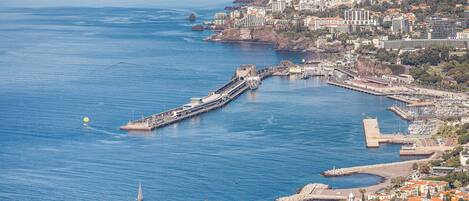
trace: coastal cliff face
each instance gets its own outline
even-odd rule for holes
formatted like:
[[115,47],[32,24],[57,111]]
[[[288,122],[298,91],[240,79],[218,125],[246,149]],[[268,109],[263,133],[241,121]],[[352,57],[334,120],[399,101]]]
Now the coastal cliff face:
[[409,70],[403,65],[391,64],[382,63],[378,61],[365,57],[359,57],[355,65],[359,75],[364,76],[375,76],[388,75],[392,74],[395,75],[404,74],[408,74]]
[[269,27],[265,27],[265,28],[254,29],[240,28],[239,29],[235,28],[227,29],[213,35],[208,38],[208,40],[214,41],[235,42],[256,42],[273,43],[276,41],[277,35],[273,29],[273,28]]
[[238,28],[227,29],[213,35],[206,40],[212,41],[233,42],[250,42],[269,43],[274,45],[274,49],[278,50],[293,51],[311,51],[316,50],[315,46],[315,42],[311,38],[301,37],[295,40],[293,40],[283,35],[276,32],[273,27],[269,26],[264,26],[266,27],[252,29],[244,28]]
[[274,44],[274,48],[278,50],[295,51],[312,51],[316,50],[315,46],[315,42],[311,38],[301,37],[295,40],[290,39],[284,36],[278,36],[277,39]]

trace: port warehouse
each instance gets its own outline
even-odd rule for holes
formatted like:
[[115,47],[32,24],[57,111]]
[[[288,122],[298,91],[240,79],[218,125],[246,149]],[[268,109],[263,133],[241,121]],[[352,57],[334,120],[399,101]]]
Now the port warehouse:
[[433,46],[448,46],[452,47],[456,49],[465,50],[469,49],[469,40],[467,39],[414,39],[410,40],[397,40],[381,41],[380,44],[380,48],[383,48],[387,50],[410,49],[416,49],[427,48]]
[[275,72],[281,70],[285,70],[285,68],[277,67],[268,67],[260,70],[256,70],[254,65],[244,65],[237,69],[235,75],[224,85],[213,92],[210,92],[207,97],[199,98],[191,98],[190,103],[181,106],[161,113],[152,115],[138,120],[129,122],[126,126],[119,127],[123,130],[134,131],[149,131],[159,127],[162,127],[182,120],[223,106],[232,100],[233,100],[248,89],[255,89],[260,83],[260,81],[270,76]]

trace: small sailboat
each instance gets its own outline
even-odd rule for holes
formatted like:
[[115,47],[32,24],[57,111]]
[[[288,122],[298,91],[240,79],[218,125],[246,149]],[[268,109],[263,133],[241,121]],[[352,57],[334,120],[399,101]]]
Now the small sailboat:
[[141,182],[139,182],[138,194],[137,197],[136,201],[143,201],[144,200],[143,196],[143,192]]

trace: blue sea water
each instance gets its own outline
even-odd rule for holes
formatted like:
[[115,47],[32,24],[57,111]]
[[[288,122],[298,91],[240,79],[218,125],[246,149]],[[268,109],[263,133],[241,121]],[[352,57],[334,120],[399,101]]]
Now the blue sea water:
[[[131,119],[158,112],[186,103],[190,97],[203,96],[228,80],[238,65],[252,63],[261,66],[276,64],[284,59],[301,60],[305,55],[298,53],[274,52],[269,45],[213,43],[202,41],[210,33],[190,31],[191,23],[185,19],[190,13],[186,10],[121,8],[37,8],[33,9],[1,9],[0,17],[0,200],[130,200],[135,199],[138,181],[142,181],[145,200],[244,200],[248,201],[269,200],[291,194],[307,183],[320,182],[339,188],[363,186],[379,182],[379,176],[359,175],[336,178],[325,178],[318,175],[326,169],[404,160],[398,156],[399,146],[385,145],[378,149],[366,149],[361,121],[365,115],[378,117],[382,131],[388,133],[406,129],[407,124],[385,109],[394,102],[387,99],[329,86],[319,79],[299,80],[284,78],[266,79],[257,91],[245,93],[225,107],[155,131],[146,135],[125,133],[117,128]],[[216,10],[196,10],[201,19],[209,19]],[[82,125],[84,115],[92,118],[89,128]]]

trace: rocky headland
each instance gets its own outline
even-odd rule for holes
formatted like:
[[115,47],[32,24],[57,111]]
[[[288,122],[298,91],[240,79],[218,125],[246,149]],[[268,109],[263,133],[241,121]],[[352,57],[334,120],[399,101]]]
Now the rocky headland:
[[206,39],[207,41],[222,42],[248,42],[263,43],[272,44],[275,50],[286,51],[317,51],[316,45],[314,40],[310,38],[302,36],[301,37],[293,38],[289,37],[282,33],[278,33],[272,26],[264,26],[257,28],[229,28],[217,33],[215,33]]

